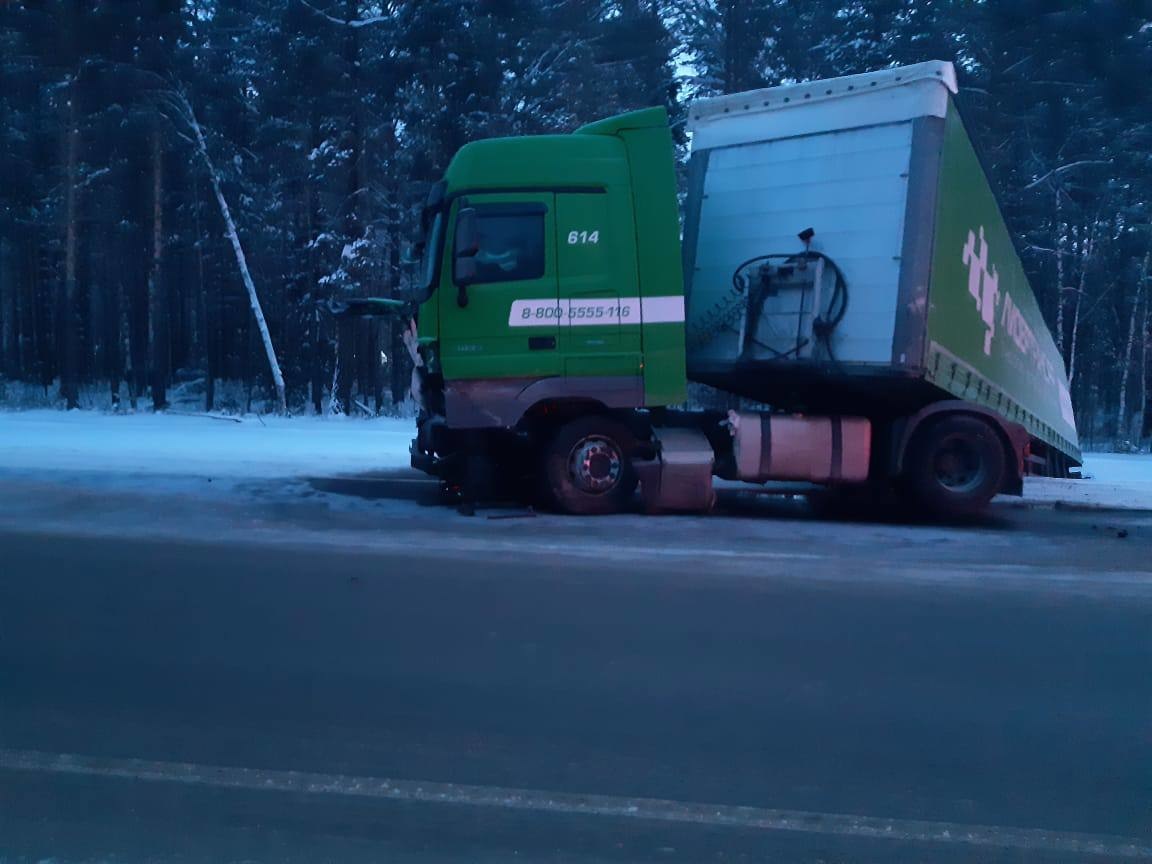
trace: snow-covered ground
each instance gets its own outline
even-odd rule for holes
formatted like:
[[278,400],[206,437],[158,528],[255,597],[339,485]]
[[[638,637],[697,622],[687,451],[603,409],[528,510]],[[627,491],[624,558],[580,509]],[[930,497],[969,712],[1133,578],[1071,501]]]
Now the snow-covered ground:
[[79,411],[38,410],[0,414],[0,469],[210,476],[225,478],[271,478],[369,471],[409,466],[408,448],[415,428],[411,419],[377,418],[261,417],[230,418],[146,413],[121,415]]
[[1038,503],[1057,503],[1092,507],[1152,510],[1152,454],[1140,454],[1088,453],[1085,457],[1081,480],[1062,480],[1047,478],[1029,478],[1025,485],[1026,499]]
[[[35,410],[0,414],[0,471],[24,473],[69,472],[124,478],[159,475],[238,480],[355,474],[407,467],[409,443],[414,432],[411,419],[295,418],[266,417],[222,418],[199,415],[142,413],[121,415],[86,411]],[[1025,500],[1037,503],[1152,510],[1152,455],[1088,454],[1082,480],[1027,479]]]

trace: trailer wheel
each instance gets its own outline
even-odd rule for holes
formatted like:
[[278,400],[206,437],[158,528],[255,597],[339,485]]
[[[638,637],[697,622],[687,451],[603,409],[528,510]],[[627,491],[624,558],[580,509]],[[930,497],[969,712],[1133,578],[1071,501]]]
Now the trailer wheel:
[[1006,467],[1005,449],[995,430],[985,420],[969,415],[949,415],[930,423],[917,432],[910,445],[904,461],[905,479],[916,503],[934,516],[965,515],[981,511],[1002,488]]
[[637,478],[631,462],[632,435],[624,425],[602,416],[586,416],[567,423],[556,432],[545,450],[542,477],[546,501],[561,512],[579,515],[599,515],[619,512],[627,506],[637,486]]

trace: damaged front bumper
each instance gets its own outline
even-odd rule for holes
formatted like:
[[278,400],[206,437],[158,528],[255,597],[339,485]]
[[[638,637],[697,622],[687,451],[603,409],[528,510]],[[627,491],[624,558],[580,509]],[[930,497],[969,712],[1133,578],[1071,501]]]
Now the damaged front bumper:
[[417,419],[417,435],[410,443],[410,464],[412,468],[436,477],[443,477],[447,460],[435,454],[445,452],[444,436],[448,430],[444,416],[422,413]]

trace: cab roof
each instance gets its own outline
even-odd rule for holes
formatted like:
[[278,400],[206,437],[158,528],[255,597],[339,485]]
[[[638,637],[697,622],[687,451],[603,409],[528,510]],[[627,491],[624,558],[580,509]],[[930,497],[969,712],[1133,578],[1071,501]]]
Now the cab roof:
[[627,150],[619,135],[623,131],[668,126],[668,115],[664,108],[648,108],[604,119],[584,126],[567,135],[536,135],[486,139],[465,144],[455,155],[444,174],[449,195],[471,190],[578,188],[597,188],[630,183]]

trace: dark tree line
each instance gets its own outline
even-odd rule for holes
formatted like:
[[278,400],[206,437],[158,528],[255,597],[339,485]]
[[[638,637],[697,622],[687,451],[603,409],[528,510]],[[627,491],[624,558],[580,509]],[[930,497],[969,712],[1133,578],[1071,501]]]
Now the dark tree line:
[[324,310],[332,298],[403,293],[411,270],[404,260],[421,201],[458,146],[477,137],[562,130],[621,110],[666,104],[682,137],[683,106],[694,97],[938,58],[955,60],[961,71],[960,103],[992,173],[1041,301],[1067,362],[1085,435],[1136,443],[1148,430],[1152,157],[1152,16],[1148,0],[1086,0],[1076,3],[969,0],[382,0],[9,0],[0,3],[0,388],[35,387],[66,405],[120,403],[152,408],[194,398],[210,409],[275,406],[275,381],[254,307],[263,315],[292,410],[380,411],[405,395],[409,370],[396,327],[365,322],[339,327]]

